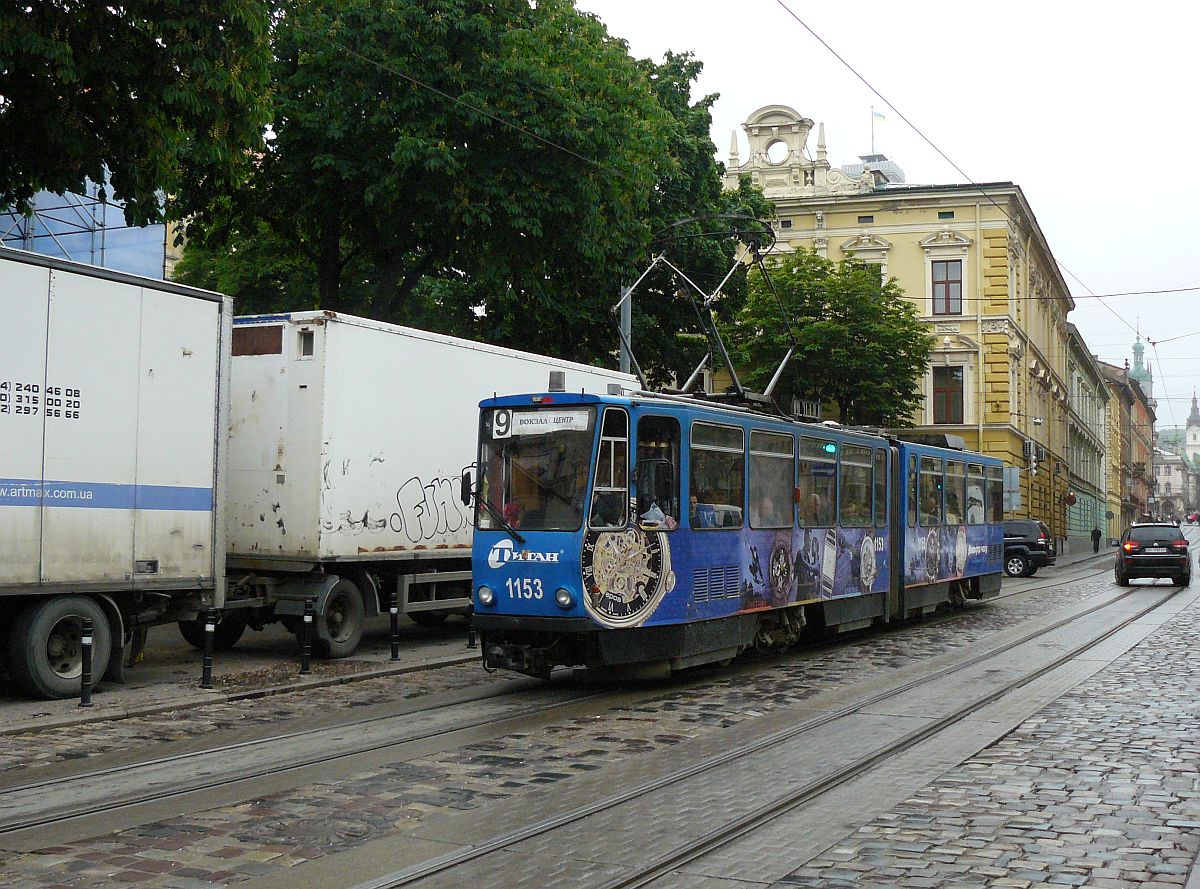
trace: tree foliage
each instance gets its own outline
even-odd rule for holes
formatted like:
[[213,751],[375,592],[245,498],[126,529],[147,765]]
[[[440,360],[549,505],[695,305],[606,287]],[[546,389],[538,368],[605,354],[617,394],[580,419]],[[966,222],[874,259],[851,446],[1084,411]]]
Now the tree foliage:
[[[608,310],[647,263],[651,237],[682,216],[766,206],[747,189],[725,196],[708,137],[710,96],[692,105],[688,92],[701,66],[689,56],[670,55],[661,65],[635,61],[595,17],[579,12],[569,0],[324,0],[289,10],[277,23],[273,136],[242,191],[214,203],[204,227],[192,226],[180,278],[233,293],[242,311],[321,306],[595,363],[609,363],[617,342]],[[670,281],[657,278],[638,290],[637,348],[656,369],[685,363],[687,350],[674,349],[687,306],[674,299]],[[732,255],[732,240],[678,239],[671,247],[676,262],[707,283]]]
[[86,179],[102,184],[107,167],[114,197],[124,201],[127,215],[136,223],[156,221],[165,213],[179,217],[240,182],[251,150],[260,146],[267,117],[270,7],[267,0],[125,0],[117,5],[76,0],[44,0],[30,4],[6,3],[0,17],[0,206],[25,205],[38,190],[84,192]]
[[794,341],[796,350],[775,393],[780,404],[789,404],[792,396],[817,399],[837,405],[840,421],[848,425],[907,426],[920,400],[920,380],[928,366],[932,343],[929,331],[894,279],[881,281],[878,267],[848,260],[836,264],[802,247],[770,268],[774,292],[759,275],[751,279],[749,296],[731,331],[748,385],[763,388]]

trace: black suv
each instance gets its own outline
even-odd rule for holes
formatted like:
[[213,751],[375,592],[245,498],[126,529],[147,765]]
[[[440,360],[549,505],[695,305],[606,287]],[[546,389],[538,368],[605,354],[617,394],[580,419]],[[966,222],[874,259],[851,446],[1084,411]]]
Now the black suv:
[[1137,578],[1170,578],[1176,586],[1187,586],[1191,582],[1191,564],[1188,543],[1180,527],[1172,522],[1136,523],[1126,529],[1119,541],[1114,572],[1116,584],[1127,587],[1131,580]]
[[1050,532],[1046,525],[1036,520],[1024,519],[1015,519],[1003,521],[1004,547],[1004,570],[1007,575],[1013,577],[1026,577],[1034,575],[1039,568],[1054,564],[1056,560],[1056,553]]

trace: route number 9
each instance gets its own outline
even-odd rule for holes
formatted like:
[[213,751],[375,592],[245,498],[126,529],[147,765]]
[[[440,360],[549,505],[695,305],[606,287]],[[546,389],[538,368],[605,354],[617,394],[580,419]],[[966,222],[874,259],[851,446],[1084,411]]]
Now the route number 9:
[[493,438],[500,439],[510,437],[512,430],[512,411],[505,409],[498,409],[494,411],[493,422]]

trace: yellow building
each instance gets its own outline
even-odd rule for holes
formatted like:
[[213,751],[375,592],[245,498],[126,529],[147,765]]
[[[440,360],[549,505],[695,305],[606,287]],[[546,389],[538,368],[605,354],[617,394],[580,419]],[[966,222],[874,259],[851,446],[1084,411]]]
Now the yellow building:
[[918,430],[960,434],[969,447],[1000,458],[1019,470],[1020,497],[1008,514],[1041,519],[1061,538],[1067,531],[1068,314],[1075,306],[1045,238],[1020,187],[1007,181],[974,185],[907,186],[899,169],[882,156],[869,156],[853,167],[835,169],[828,161],[823,126],[818,129],[815,159],[806,146],[814,124],[790,107],[775,104],[757,110],[744,125],[750,156],[742,163],[735,138],[728,165],[727,186],[748,175],[776,205],[777,250],[785,252],[804,246],[834,261],[849,258],[880,265],[881,274],[894,278],[918,308],[934,339],[933,359],[922,383],[923,405],[912,419]]

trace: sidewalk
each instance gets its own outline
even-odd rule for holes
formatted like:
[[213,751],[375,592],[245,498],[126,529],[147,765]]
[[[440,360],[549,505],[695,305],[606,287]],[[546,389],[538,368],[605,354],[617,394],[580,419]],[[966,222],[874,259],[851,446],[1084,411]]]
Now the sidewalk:
[[479,649],[466,647],[466,622],[457,619],[437,628],[403,627],[399,662],[390,660],[390,635],[385,622],[373,621],[353,657],[343,660],[312,660],[310,675],[300,676],[296,640],[276,626],[261,633],[250,633],[233,649],[214,653],[214,689],[200,690],[201,655],[182,642],[173,626],[153,628],[144,660],[126,671],[126,684],[102,683],[94,693],[92,708],[81,708],[77,699],[53,700],[28,700],[15,688],[0,687],[0,736],[38,730],[147,715],[325,687],[366,679],[422,671],[479,660]]

